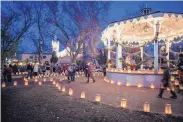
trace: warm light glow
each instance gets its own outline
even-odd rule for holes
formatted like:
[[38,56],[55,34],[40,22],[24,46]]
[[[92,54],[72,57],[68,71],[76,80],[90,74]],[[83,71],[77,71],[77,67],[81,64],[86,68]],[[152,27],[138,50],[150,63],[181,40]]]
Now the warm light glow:
[[2,84],[2,88],[6,87],[6,85],[4,81]]
[[37,82],[38,81],[36,77],[35,82]]
[[45,83],[46,79],[45,77],[43,81],[44,81]]
[[14,81],[14,86],[17,86],[17,81]]
[[111,80],[111,84],[114,84],[114,82],[115,81]]
[[166,104],[165,109],[165,114],[172,114],[171,104]]
[[96,102],[100,102],[101,101],[101,97],[100,94],[96,94],[95,100]]
[[150,104],[147,102],[145,102],[143,108],[145,113],[146,112],[150,112]]
[[30,80],[30,77],[28,77],[28,80]]
[[127,100],[126,99],[122,99],[121,102],[121,106],[122,108],[126,108],[127,104]]
[[42,85],[42,82],[39,82],[39,85]]
[[110,81],[110,80],[106,80],[108,84]]
[[73,95],[73,91],[70,87],[69,89],[69,95],[72,96]]
[[57,84],[56,83],[56,81],[53,81],[53,85]]
[[171,76],[170,80],[173,81],[175,80],[175,77]]
[[60,91],[61,88],[59,84],[58,88]]
[[56,83],[56,87],[60,86],[58,85],[60,84]]
[[130,83],[128,82],[126,82],[126,86],[130,86]]
[[85,92],[83,92],[85,91],[81,92],[81,98],[85,98]]
[[179,81],[176,79],[174,83],[177,87],[179,85]]
[[52,77],[51,79],[50,77],[50,81],[53,81]]
[[62,87],[62,92],[65,92],[65,86]]
[[25,85],[28,85],[28,81],[25,81]]
[[140,84],[139,82],[138,87],[141,88],[142,86],[141,82]]
[[121,82],[119,81],[118,80],[117,85],[121,85]]
[[150,88],[154,89],[155,87],[153,83],[152,85],[151,83]]

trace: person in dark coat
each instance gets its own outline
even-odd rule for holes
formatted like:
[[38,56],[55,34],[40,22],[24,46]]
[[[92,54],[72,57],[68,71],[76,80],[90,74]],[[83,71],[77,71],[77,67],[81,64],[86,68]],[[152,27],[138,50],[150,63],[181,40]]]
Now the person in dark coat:
[[12,81],[12,65],[10,64],[8,68],[7,75],[7,81],[10,82]]
[[169,88],[172,95],[170,98],[175,99],[177,99],[177,95],[176,94],[173,90],[173,86],[169,83],[170,79],[170,72],[168,67],[167,66],[164,70],[163,77],[161,81],[162,82],[159,95],[156,97],[161,98],[162,98],[162,96],[164,92],[165,87],[166,88]]
[[3,74],[4,82],[8,81],[7,80],[7,77],[8,69],[6,65],[4,65]]
[[180,82],[180,84],[183,84],[183,54],[179,54],[179,58],[177,64],[178,78]]

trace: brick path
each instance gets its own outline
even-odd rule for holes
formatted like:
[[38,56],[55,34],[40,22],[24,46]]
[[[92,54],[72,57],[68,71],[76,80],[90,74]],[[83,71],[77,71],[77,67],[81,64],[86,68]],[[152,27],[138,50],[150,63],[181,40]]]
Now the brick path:
[[[56,77],[51,77],[55,80],[62,86],[66,86],[66,91],[67,93],[69,88],[72,88],[74,92],[72,96],[79,98],[82,91],[86,92],[86,99],[90,100],[91,101],[95,101],[95,95],[100,93],[101,97],[101,103],[111,105],[116,107],[120,107],[120,102],[122,98],[128,99],[127,100],[127,108],[130,109],[138,110],[142,110],[144,102],[149,102],[151,107],[151,112],[160,113],[164,113],[164,109],[166,104],[171,104],[172,106],[172,110],[174,115],[179,115],[183,116],[183,111],[182,107],[183,103],[183,96],[179,94],[178,95],[178,99],[170,99],[170,93],[166,90],[163,97],[163,99],[155,98],[159,91],[160,90],[156,89],[141,88],[135,87],[119,86],[116,84],[112,84],[105,82],[104,81],[102,76],[96,76],[96,83],[92,83],[92,80],[91,82],[87,84],[86,82],[87,78],[83,77],[76,78],[76,81],[69,84],[67,80],[58,81],[64,77],[66,76],[58,76]],[[43,82],[43,85],[50,85],[53,83],[48,80],[51,78],[47,78],[46,82]],[[13,79],[18,81],[18,85],[23,85],[23,81],[19,79]],[[32,82],[30,82],[29,85],[38,85],[38,83]],[[52,88],[56,91],[54,92],[61,92],[55,87]],[[7,86],[12,86],[13,83],[8,83]],[[38,79],[38,81],[39,81],[44,79]]]

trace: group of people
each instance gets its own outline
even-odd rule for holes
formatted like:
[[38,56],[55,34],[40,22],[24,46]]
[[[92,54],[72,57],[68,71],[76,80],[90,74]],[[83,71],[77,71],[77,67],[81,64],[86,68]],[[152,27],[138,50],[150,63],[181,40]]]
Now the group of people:
[[[90,77],[93,81],[93,83],[95,83],[95,79],[93,75],[93,74],[95,71],[95,65],[94,64],[90,62],[91,63],[88,63],[84,69],[85,77],[87,77],[87,82],[85,83],[89,83],[89,82]],[[77,66],[74,64],[72,64],[68,66],[65,72],[68,77],[69,83],[72,81],[75,81],[75,77],[76,69]]]

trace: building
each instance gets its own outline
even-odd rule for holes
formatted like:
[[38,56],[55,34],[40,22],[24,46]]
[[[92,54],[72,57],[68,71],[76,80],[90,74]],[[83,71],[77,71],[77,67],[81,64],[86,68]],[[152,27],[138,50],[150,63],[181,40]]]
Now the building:
[[[28,60],[29,61],[36,62],[34,61],[39,61],[38,56],[39,58],[38,54],[30,53],[23,53],[22,56],[21,60],[24,61]],[[50,53],[43,53],[43,59],[40,61],[43,63],[46,61],[50,62],[50,61],[52,54]]]

